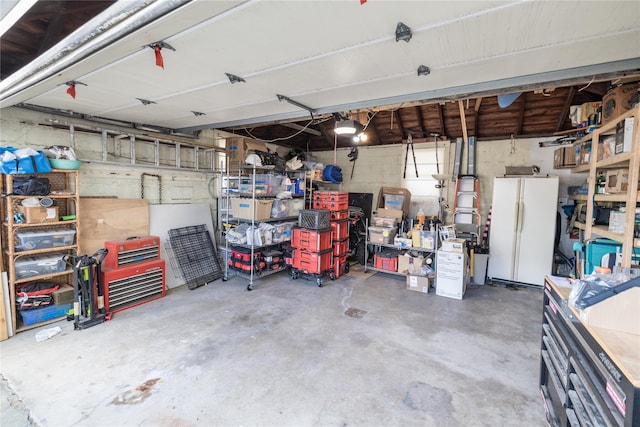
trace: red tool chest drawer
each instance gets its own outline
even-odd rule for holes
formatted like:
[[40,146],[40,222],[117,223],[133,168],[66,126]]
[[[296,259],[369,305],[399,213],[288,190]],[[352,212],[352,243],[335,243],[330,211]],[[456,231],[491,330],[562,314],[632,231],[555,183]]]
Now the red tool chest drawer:
[[300,249],[295,249],[293,256],[293,268],[303,271],[310,274],[320,274],[329,270],[334,266],[332,265],[333,259],[333,253],[331,249],[324,252],[307,252]]
[[331,229],[318,230],[314,230],[303,228],[293,228],[292,235],[291,246],[296,249],[300,249],[313,252],[320,252],[332,248],[331,243],[332,232]]
[[343,255],[347,254],[347,253],[349,249],[349,240],[348,238],[337,241],[333,241],[333,250],[334,258]]
[[349,220],[341,220],[339,221],[331,221],[330,226],[331,224],[332,241],[339,241],[349,237]]

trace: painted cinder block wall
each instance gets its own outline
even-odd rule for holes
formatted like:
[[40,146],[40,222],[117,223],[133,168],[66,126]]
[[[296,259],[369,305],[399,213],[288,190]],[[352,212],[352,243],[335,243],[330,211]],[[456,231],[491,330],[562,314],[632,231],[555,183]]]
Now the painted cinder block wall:
[[[151,204],[160,203],[159,182],[161,182],[161,203],[211,203],[213,213],[215,205],[212,201],[218,176],[211,171],[193,172],[131,165],[126,158],[129,154],[129,139],[125,138],[117,141],[109,140],[109,146],[117,156],[110,155],[108,160],[119,164],[101,164],[102,154],[101,135],[76,131],[75,136],[76,145],[75,152],[79,159],[91,161],[83,164],[80,169],[80,197],[98,196],[103,197],[115,197],[125,199],[141,199],[143,173],[158,175],[160,180],[154,177],[144,177],[144,198]],[[53,120],[131,133],[132,129],[74,119],[17,108],[6,108],[0,111],[0,146],[29,147],[40,149],[52,145],[71,146],[69,129],[59,129],[45,125]],[[213,147],[216,143],[214,131],[203,132],[201,138],[192,142],[196,144]],[[153,148],[138,146],[135,158],[153,160]],[[194,162],[185,154],[182,163],[187,165]],[[167,155],[173,155],[176,150],[170,151]],[[124,157],[118,158],[117,153],[121,153]]]

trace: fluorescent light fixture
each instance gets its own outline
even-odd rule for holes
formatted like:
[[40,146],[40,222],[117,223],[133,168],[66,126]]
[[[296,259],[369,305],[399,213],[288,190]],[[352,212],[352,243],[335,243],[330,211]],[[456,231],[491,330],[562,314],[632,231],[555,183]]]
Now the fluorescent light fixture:
[[355,135],[361,133],[363,130],[363,126],[358,122],[354,120],[341,120],[336,122],[334,132],[339,135]]

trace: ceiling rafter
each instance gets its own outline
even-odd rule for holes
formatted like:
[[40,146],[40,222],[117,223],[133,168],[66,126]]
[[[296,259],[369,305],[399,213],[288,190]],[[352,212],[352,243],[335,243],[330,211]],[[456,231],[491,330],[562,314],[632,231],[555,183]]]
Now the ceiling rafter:
[[436,103],[437,108],[438,118],[438,123],[440,132],[440,136],[444,136],[446,135],[446,131],[444,118],[443,109],[443,105],[442,103],[438,103],[437,105]]
[[519,109],[518,113],[517,126],[516,135],[520,136],[521,134],[522,136],[524,117],[525,113],[526,101],[526,94],[523,94],[519,99]]
[[401,114],[402,109],[398,109],[394,111],[391,113],[396,115],[396,121],[401,134],[401,139],[405,138],[406,132],[405,128]]
[[561,113],[556,126],[555,132],[559,132],[562,129],[567,117],[575,95],[576,91],[574,87],[571,87],[567,96]]

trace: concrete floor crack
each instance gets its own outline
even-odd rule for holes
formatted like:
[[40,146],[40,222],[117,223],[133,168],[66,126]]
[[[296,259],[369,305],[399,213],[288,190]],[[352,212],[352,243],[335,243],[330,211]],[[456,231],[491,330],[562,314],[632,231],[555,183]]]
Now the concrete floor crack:
[[43,427],[43,424],[38,420],[37,420],[14,389],[6,378],[0,373],[0,393],[7,402],[8,405],[16,411],[24,415],[30,426],[35,427]]

